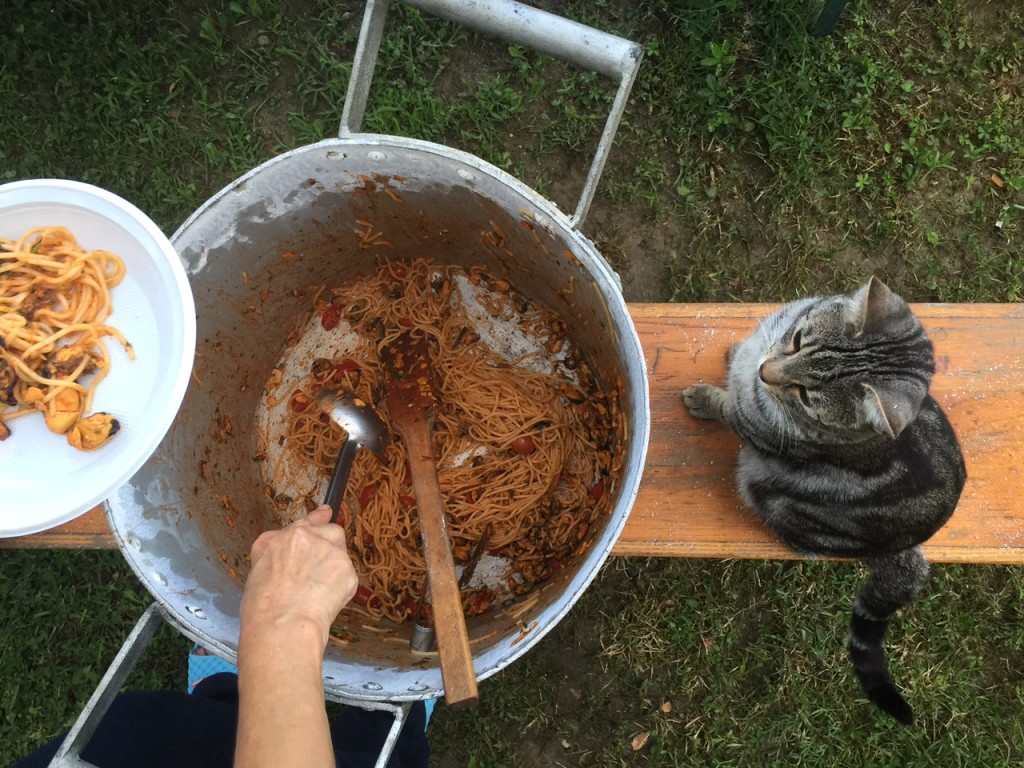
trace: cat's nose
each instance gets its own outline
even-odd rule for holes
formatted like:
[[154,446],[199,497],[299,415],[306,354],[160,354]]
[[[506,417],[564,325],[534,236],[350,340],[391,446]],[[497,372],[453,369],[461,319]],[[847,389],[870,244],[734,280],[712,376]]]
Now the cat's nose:
[[783,372],[779,362],[769,359],[762,362],[757,369],[758,377],[764,384],[772,386],[780,385],[784,380]]

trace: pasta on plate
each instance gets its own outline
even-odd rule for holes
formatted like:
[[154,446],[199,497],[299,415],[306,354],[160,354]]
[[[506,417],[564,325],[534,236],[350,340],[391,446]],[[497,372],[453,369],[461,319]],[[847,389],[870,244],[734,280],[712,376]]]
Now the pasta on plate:
[[17,239],[0,238],[0,440],[11,436],[11,421],[40,412],[51,432],[65,435],[69,444],[80,450],[92,450],[102,445],[119,430],[118,420],[108,413],[89,414],[96,389],[109,370],[110,356],[102,341],[105,336],[115,338],[133,359],[135,354],[121,332],[106,322],[112,312],[111,290],[125,277],[125,264],[116,254],[103,250],[83,250],[69,229],[57,226],[32,228]]

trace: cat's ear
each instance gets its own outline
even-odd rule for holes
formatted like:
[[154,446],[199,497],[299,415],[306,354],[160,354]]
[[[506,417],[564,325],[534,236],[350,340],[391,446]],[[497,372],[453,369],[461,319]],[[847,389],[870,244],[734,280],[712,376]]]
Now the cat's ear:
[[872,386],[865,383],[863,386],[865,391],[864,404],[867,420],[876,431],[894,438],[898,437],[905,427],[915,419],[920,403],[919,399],[907,393],[881,386]]
[[852,295],[849,320],[853,323],[856,336],[875,333],[891,327],[897,321],[903,318],[910,312],[904,300],[894,293],[877,277],[872,276],[866,284]]

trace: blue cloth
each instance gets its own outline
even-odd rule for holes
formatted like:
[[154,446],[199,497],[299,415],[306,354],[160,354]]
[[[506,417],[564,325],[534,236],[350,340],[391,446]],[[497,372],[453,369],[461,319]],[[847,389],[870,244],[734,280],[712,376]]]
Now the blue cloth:
[[[189,656],[188,665],[188,692],[192,693],[197,685],[204,679],[218,673],[226,672],[238,675],[238,667],[214,655],[198,655],[197,652],[201,646],[195,643]],[[425,712],[424,728],[428,727],[430,718],[436,705],[436,699],[424,700]]]
[[[137,691],[121,694],[116,698],[81,757],[99,768],[228,768],[232,767],[238,710],[237,675],[221,672],[200,680],[191,695],[181,691]],[[337,766],[341,768],[371,768],[375,763],[394,720],[391,713],[347,707],[330,725]],[[388,764],[389,768],[428,768],[429,748],[425,733],[426,712],[422,701],[413,706]],[[65,733],[15,764],[13,768],[45,768],[62,743]]]
[[236,666],[214,655],[197,655],[200,645],[195,645],[188,659],[188,692],[192,693],[197,685],[204,679],[218,673],[226,672],[238,675],[238,670]]
[[423,702],[425,709],[425,717],[424,728],[428,727],[430,718],[434,710],[437,700],[435,699],[430,699]]

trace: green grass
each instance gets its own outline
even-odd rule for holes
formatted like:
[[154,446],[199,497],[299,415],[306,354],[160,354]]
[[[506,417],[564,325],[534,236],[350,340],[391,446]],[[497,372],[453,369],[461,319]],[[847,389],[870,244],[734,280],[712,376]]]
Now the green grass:
[[[135,578],[119,552],[61,552],[0,550],[0,675],[0,764],[6,765],[43,743],[76,719],[132,627],[152,600]],[[133,687],[184,689],[190,643],[165,625],[152,641],[130,680]]]
[[[848,608],[861,573],[848,564],[615,560],[559,626],[523,659],[482,684],[480,710],[456,713],[440,708],[430,729],[438,765],[554,765],[529,760],[544,755],[565,765],[731,765],[1011,766],[1024,759],[1024,608],[1024,584],[1018,568],[937,565],[925,595],[894,624],[889,642],[892,666],[917,712],[919,724],[908,730],[880,716],[857,692],[844,652]],[[4,552],[0,554],[0,607],[5,618],[0,631],[0,668],[5,682],[0,692],[0,760],[11,760],[75,717],[147,601],[116,552]],[[133,687],[181,687],[189,643],[165,627],[130,678]],[[630,742],[642,731],[652,734],[643,753],[633,756]]]
[[[1022,25],[1020,8],[991,6],[969,14],[969,4],[946,3],[924,9],[907,5],[852,4],[838,33],[822,40],[802,33],[810,10],[805,3],[723,3],[649,3],[635,31],[650,29],[645,69],[638,82],[636,112],[648,111],[639,131],[628,125],[622,141],[647,162],[630,167],[609,193],[624,205],[653,182],[660,212],[676,218],[692,237],[672,267],[671,295],[678,299],[779,299],[825,288],[840,289],[873,270],[918,300],[1019,300],[1021,284],[1018,204],[1024,191],[1020,75],[1024,46],[1019,36],[1003,32]],[[997,232],[995,222],[1008,212],[1015,223]],[[1002,188],[991,181],[998,173]]]
[[[481,712],[450,714],[438,723],[438,734],[474,733],[480,740],[462,748],[453,765],[513,765],[523,758],[516,730],[566,744],[558,754],[563,765],[747,766],[751,765],[1010,766],[1024,758],[1024,730],[1021,725],[1022,669],[1021,577],[1016,569],[937,565],[927,594],[893,626],[890,642],[892,666],[917,711],[918,725],[908,729],[879,716],[856,690],[845,654],[845,631],[851,599],[861,576],[857,568],[846,564],[615,560],[578,606],[585,622],[569,617],[540,647],[551,644],[550,656],[533,655],[482,688]],[[631,739],[645,731],[651,735],[642,754],[632,754]],[[575,686],[584,693],[579,701],[559,687]],[[511,723],[496,736],[494,722]]]
[[[874,272],[910,300],[1019,302],[1024,292],[1024,37],[1024,12],[1016,2],[884,3],[852,0],[834,34],[821,39],[805,33],[820,5],[802,0],[593,0],[545,0],[544,7],[645,44],[647,55],[585,230],[622,274],[627,300],[784,300],[811,292],[845,290]],[[1008,567],[937,566],[928,593],[895,622],[890,639],[894,671],[919,714],[919,725],[905,730],[879,716],[859,694],[845,659],[845,623],[860,571],[848,564],[621,560],[612,562],[567,618],[528,655],[481,686],[482,704],[474,713],[439,711],[431,729],[437,766],[803,765],[995,766],[1020,764],[1024,742],[1024,571]],[[215,191],[276,153],[337,134],[362,8],[359,2],[240,0],[228,3],[65,0],[55,4],[11,0],[0,64],[0,181],[53,175],[90,181],[131,199],[170,233]],[[392,11],[365,121],[367,129],[440,142],[476,153],[572,211],[612,98],[613,84],[553,60],[396,6]],[[148,600],[117,553],[0,552],[0,764],[69,725]],[[165,629],[145,657],[132,686],[181,686],[187,642]],[[634,753],[630,741],[646,731],[648,745]]]

